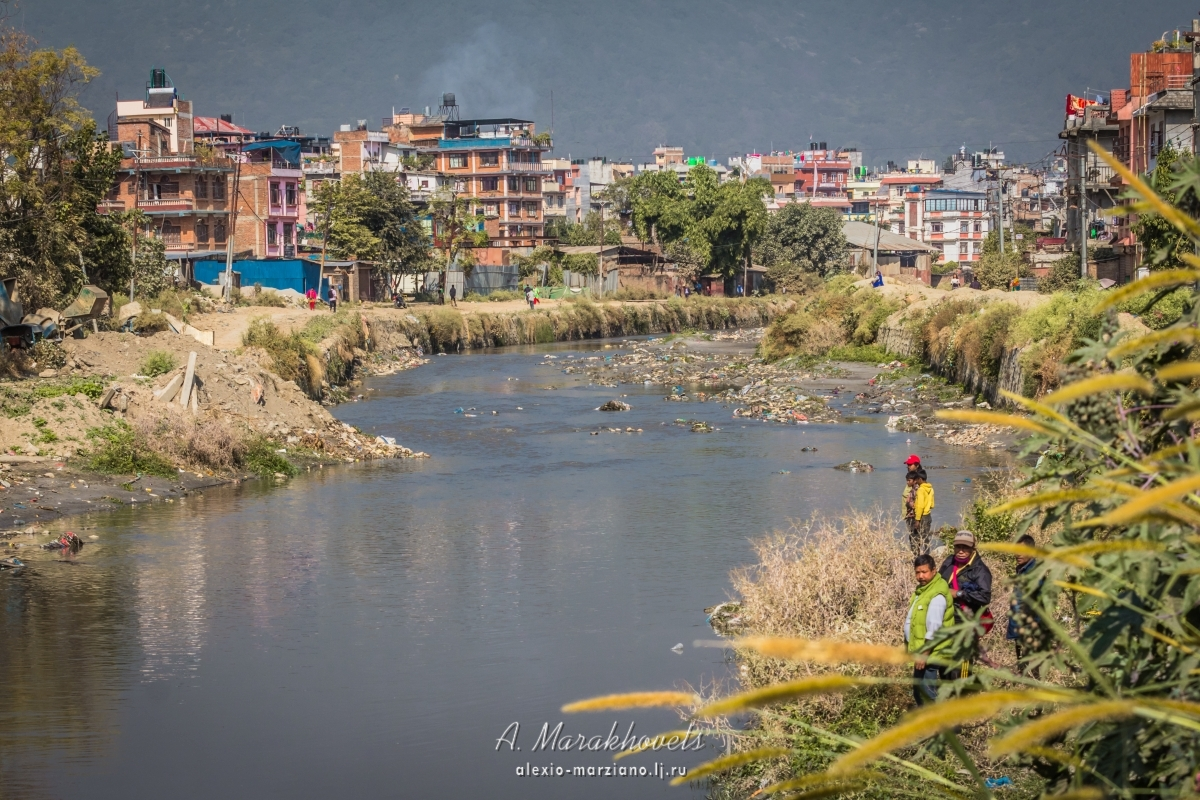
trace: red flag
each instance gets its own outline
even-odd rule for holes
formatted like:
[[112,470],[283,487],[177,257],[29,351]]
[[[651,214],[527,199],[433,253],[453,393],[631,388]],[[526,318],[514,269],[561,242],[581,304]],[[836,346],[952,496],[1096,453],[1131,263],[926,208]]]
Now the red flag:
[[1068,93],[1066,100],[1066,113],[1069,115],[1082,115],[1086,107],[1097,104],[1096,102],[1083,97],[1078,97]]

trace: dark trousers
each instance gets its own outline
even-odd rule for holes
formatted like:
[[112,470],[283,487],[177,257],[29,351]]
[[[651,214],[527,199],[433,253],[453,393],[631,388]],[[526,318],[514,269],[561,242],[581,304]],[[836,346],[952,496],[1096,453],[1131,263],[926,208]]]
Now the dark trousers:
[[913,694],[916,705],[921,706],[936,701],[942,668],[932,665],[926,665],[923,669],[919,669],[914,666],[913,673]]
[[916,556],[928,553],[931,541],[931,515],[925,515],[920,521],[910,518],[906,520],[909,529],[910,547]]

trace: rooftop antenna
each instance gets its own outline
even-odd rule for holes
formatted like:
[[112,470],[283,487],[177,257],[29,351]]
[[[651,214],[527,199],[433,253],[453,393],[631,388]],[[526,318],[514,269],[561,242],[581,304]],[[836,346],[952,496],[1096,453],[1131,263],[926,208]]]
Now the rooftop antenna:
[[456,121],[460,119],[460,112],[454,93],[444,93],[442,96],[442,104],[438,110],[438,115],[443,117],[447,121]]

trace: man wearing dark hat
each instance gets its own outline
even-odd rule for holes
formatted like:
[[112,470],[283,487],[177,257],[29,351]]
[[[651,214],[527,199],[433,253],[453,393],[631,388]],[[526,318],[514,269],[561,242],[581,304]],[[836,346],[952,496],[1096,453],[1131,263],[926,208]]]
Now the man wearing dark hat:
[[[990,569],[978,554],[974,534],[968,530],[961,530],[956,533],[953,544],[953,554],[947,557],[938,571],[950,587],[958,620],[974,619],[978,616],[985,633],[991,630],[994,620],[988,607],[992,597],[992,575]],[[980,648],[981,658],[987,663],[986,652]]]

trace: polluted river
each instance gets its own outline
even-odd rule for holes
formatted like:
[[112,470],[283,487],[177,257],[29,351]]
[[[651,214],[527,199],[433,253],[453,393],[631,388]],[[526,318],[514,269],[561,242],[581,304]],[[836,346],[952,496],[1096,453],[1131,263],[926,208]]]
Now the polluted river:
[[[562,714],[566,702],[620,691],[730,687],[732,671],[722,649],[692,647],[695,640],[715,638],[703,610],[730,597],[729,571],[752,560],[751,540],[814,515],[898,505],[907,453],[922,454],[937,492],[936,524],[955,521],[973,486],[1009,461],[1006,452],[964,447],[885,427],[886,415],[839,423],[792,424],[741,418],[720,402],[664,402],[664,387],[638,384],[597,385],[567,364],[621,352],[622,343],[571,343],[436,357],[417,369],[366,380],[362,400],[334,409],[340,420],[431,454],[428,460],[378,461],[311,470],[281,487],[253,483],[206,491],[174,504],[114,511],[74,520],[89,543],[76,556],[36,555],[25,570],[0,576],[0,796],[28,798],[371,798],[380,797],[599,798],[704,797],[704,787],[669,787],[670,773],[720,755],[720,740],[620,760],[635,774],[609,774],[617,744],[629,738],[683,727],[670,710]],[[832,468],[852,459],[873,464],[875,471],[851,473]],[[607,414],[595,409],[616,398],[631,409]],[[851,575],[868,566],[849,562],[828,567]]]

